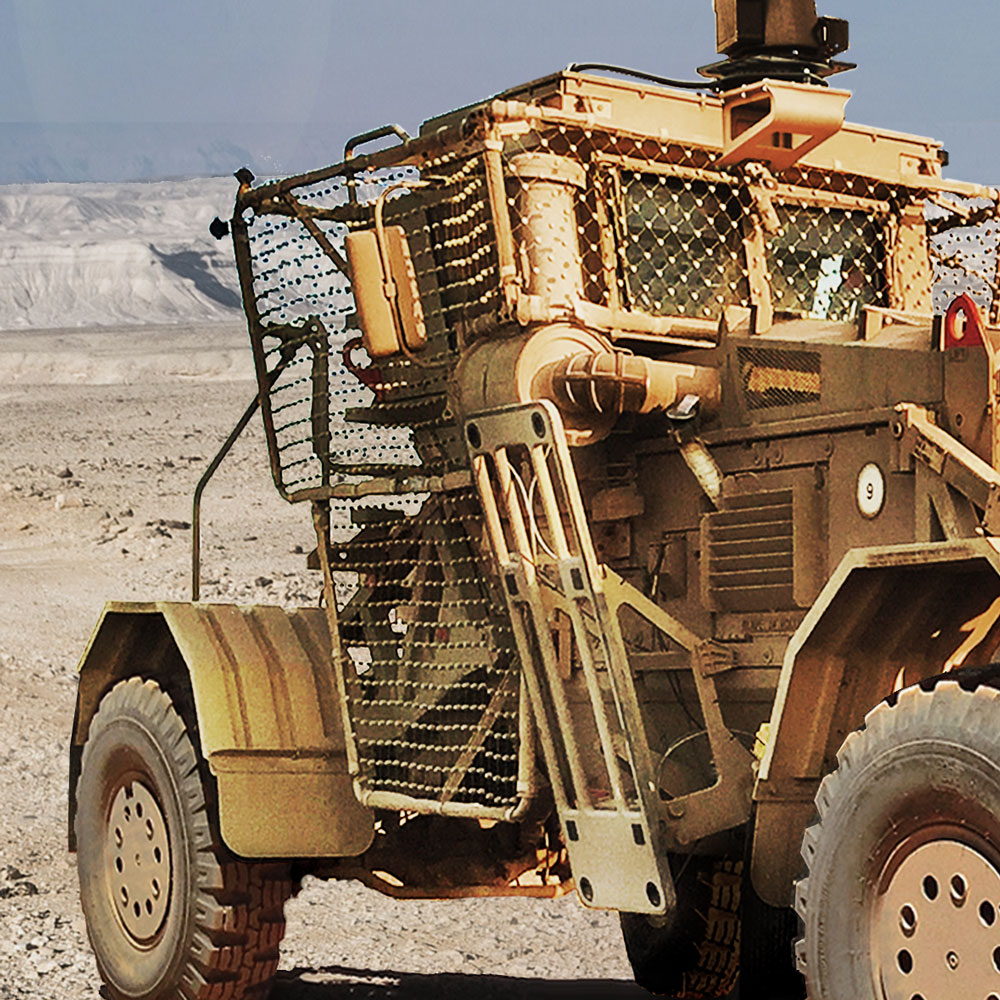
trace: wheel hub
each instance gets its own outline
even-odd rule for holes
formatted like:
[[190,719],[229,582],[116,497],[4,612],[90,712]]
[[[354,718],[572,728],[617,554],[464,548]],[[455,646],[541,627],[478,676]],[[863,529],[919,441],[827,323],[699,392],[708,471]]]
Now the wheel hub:
[[108,822],[105,854],[109,888],[115,910],[128,934],[140,943],[151,940],[162,927],[168,911],[171,881],[171,857],[166,822],[152,791],[139,781],[132,781],[119,788],[111,807]]
[[940,840],[920,845],[901,862],[876,900],[872,933],[875,979],[885,1000],[1000,1000],[1000,872],[978,851],[957,841]]

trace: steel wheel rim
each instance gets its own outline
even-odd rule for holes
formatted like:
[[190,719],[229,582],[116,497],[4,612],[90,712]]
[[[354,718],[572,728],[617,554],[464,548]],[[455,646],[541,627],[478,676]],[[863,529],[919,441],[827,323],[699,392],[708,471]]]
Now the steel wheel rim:
[[884,1000],[1000,1000],[1000,871],[980,850],[954,839],[935,839],[895,852],[899,863],[887,868],[873,906],[870,950],[878,996]]
[[168,830],[162,811],[152,791],[142,781],[132,780],[121,785],[115,795],[109,811],[106,831],[104,856],[108,890],[113,910],[127,935],[138,945],[148,944],[154,940],[164,925],[169,910],[172,868]]

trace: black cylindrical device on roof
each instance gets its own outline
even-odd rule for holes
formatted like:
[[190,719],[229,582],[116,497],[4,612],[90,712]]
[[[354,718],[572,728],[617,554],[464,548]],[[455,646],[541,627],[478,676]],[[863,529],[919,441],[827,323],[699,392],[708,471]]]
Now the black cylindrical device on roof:
[[698,70],[704,75],[722,81],[724,86],[735,87],[767,78],[782,79],[823,85],[826,77],[854,67],[847,63],[835,61],[834,56],[846,50],[849,43],[848,21],[838,18],[817,16],[816,0],[714,0],[717,26],[717,50],[728,59]]

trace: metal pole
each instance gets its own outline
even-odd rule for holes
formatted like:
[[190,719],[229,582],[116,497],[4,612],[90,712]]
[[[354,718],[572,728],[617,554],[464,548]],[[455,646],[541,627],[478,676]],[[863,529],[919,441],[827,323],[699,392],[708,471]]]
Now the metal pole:
[[282,358],[268,376],[267,383],[253,399],[201,477],[194,491],[192,509],[192,600],[196,602],[200,600],[200,564],[201,546],[200,541],[201,501],[204,490],[227,455],[248,424],[259,406],[263,392],[269,391],[288,363],[289,358]]
[[192,510],[192,599],[195,603],[200,600],[200,529],[201,501],[204,490],[228,453],[247,425],[261,403],[256,395],[201,477],[194,491]]

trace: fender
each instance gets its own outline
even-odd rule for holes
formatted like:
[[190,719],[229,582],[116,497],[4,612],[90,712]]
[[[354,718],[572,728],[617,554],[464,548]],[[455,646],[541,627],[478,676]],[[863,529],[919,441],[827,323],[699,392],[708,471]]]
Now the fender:
[[898,690],[927,680],[949,670],[988,665],[1000,642],[1000,539],[980,538],[945,542],[856,549],[846,554],[793,636],[786,651],[770,725],[770,734],[754,791],[756,810],[751,873],[757,893],[773,906],[790,906],[793,881],[801,872],[800,846],[803,832],[815,813],[815,796],[823,777],[836,766],[836,753],[849,733],[862,726],[869,710]]
[[346,759],[343,710],[332,666],[330,635],[325,613],[319,608],[290,610],[277,607],[160,602],[156,603],[109,603],[104,609],[79,666],[79,685],[70,755],[70,849],[75,849],[73,826],[76,783],[90,722],[105,692],[129,676],[151,677],[174,693],[189,689],[198,731],[192,735],[217,782],[220,831],[227,848],[244,857],[337,857],[363,854],[374,838],[373,813],[357,801]]

